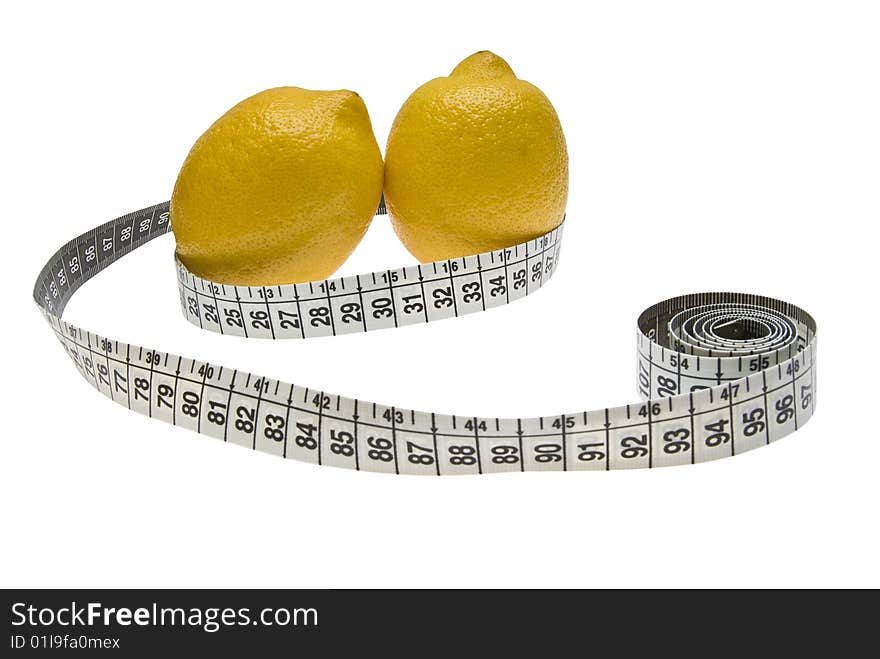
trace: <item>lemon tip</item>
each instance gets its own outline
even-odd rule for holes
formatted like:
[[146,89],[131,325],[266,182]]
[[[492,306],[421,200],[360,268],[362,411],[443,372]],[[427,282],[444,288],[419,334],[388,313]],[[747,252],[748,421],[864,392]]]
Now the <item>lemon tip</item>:
[[491,79],[515,75],[509,64],[502,58],[490,50],[480,50],[462,60],[453,70],[449,77],[465,77],[477,79]]

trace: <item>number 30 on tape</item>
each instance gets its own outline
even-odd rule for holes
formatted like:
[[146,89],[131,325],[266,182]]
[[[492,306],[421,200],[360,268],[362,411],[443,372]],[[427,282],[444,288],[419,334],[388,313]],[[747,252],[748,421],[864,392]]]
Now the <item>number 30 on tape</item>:
[[[34,299],[83,378],[105,396],[133,411],[225,441],[295,460],[367,471],[421,475],[478,474],[497,472],[605,470],[691,464],[734,455],[768,444],[800,428],[812,415],[815,405],[816,323],[808,313],[784,301],[742,293],[703,293],[670,298],[647,309],[637,318],[638,381],[643,403],[530,418],[470,417],[418,411],[358,400],[123,342],[73,326],[61,318],[65,305],[80,286],[119,258],[170,230],[168,202],[117,218],[73,239],[54,254],[36,280]],[[206,330],[243,337],[298,339],[398,327],[453,317],[513,302],[539,289],[554,273],[561,243],[561,226],[542,237],[509,248],[456,259],[310,283],[268,287],[237,287],[202,280],[177,262],[180,301],[187,320]]]

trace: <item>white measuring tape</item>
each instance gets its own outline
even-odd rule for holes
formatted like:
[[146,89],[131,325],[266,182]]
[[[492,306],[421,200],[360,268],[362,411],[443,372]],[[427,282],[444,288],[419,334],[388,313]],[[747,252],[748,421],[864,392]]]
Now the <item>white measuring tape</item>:
[[[86,331],[60,319],[65,306],[77,289],[114,261],[170,229],[168,202],[128,214],[85,233],[60,248],[41,271],[33,297],[82,376],[101,393],[131,410],[225,441],[296,460],[368,471],[431,475],[537,470],[550,471],[599,470],[690,464],[730,456],[770,443],[800,428],[813,414],[815,399],[816,324],[810,315],[792,304],[756,295],[733,293],[704,293],[671,298],[648,308],[638,318],[638,382],[645,402],[590,411],[520,419],[459,416],[418,411],[357,400],[123,342]],[[200,279],[177,263],[181,303],[187,320],[207,330],[238,336],[282,339],[344,334],[434,321],[506,304],[536,291],[553,274],[561,242],[561,227],[529,242],[474,256],[304,284],[263,287],[228,286]]]

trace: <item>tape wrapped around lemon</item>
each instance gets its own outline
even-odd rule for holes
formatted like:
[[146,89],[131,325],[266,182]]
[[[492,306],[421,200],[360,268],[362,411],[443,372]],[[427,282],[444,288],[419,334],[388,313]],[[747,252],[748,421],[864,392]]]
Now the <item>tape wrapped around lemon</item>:
[[324,279],[337,270],[361,240],[377,208],[383,190],[394,230],[410,252],[422,262],[446,259],[505,247],[541,236],[563,221],[568,189],[568,159],[564,135],[554,107],[537,87],[516,77],[506,61],[485,50],[463,60],[448,77],[431,80],[413,92],[397,114],[388,139],[384,167],[365,104],[357,94],[347,91],[322,92],[289,87],[266,90],[241,102],[216,121],[194,144],[179,174],[171,200],[171,218],[179,259],[195,275],[218,282],[240,285],[274,285]]

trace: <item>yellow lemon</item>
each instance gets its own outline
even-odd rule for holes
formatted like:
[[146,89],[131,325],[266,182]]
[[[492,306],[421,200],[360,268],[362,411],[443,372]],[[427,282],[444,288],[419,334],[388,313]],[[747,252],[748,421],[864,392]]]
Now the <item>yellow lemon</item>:
[[448,77],[435,78],[418,88],[404,103],[392,125],[386,148],[385,199],[395,231],[408,250],[421,261],[441,260],[506,247],[538,236],[558,226],[564,217],[568,188],[568,158],[564,135],[557,114],[547,97],[535,86],[516,77],[506,61],[488,51],[481,51],[463,60]]
[[382,192],[383,163],[364,101],[351,91],[312,91],[291,86],[266,90],[239,103],[216,121],[194,144],[179,173],[171,201],[171,221],[178,257],[193,274],[219,282],[240,285],[274,285],[327,278],[342,264],[360,241],[377,209]]

